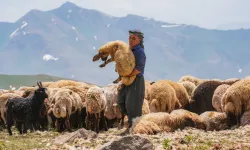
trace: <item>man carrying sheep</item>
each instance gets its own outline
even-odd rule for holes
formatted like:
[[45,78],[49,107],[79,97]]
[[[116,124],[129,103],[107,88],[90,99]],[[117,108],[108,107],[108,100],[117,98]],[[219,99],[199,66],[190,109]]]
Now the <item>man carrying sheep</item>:
[[142,115],[142,107],[144,99],[145,86],[144,75],[144,71],[146,60],[146,56],[144,50],[143,40],[144,38],[144,34],[138,30],[130,30],[129,33],[129,45],[135,57],[136,62],[136,66],[132,72],[129,76],[135,76],[136,74],[136,78],[132,84],[128,86],[122,85],[119,91],[118,102],[118,104],[120,108],[122,113],[126,114],[128,118],[128,122],[129,126],[127,130],[123,134],[127,133],[129,128],[131,128],[132,124],[132,119],[133,119]]

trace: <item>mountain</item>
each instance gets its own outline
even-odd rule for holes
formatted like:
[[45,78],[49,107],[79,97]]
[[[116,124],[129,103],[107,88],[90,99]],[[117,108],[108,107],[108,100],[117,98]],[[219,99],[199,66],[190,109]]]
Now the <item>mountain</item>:
[[109,41],[119,39],[127,42],[128,38],[128,29],[140,28],[145,34],[144,42],[147,59],[145,71],[145,78],[149,80],[166,79],[177,80],[182,76],[188,74],[196,76],[200,78],[218,78],[223,79],[235,77],[241,78],[250,74],[250,63],[249,59],[250,53],[250,30],[245,29],[235,30],[210,30],[191,25],[166,23],[145,17],[134,15],[128,15],[124,17],[116,17],[94,10],[82,8],[70,2],[66,2],[58,8],[48,11],[32,10],[14,23],[0,23],[0,64],[0,73],[9,74],[47,74],[85,81],[96,84],[105,85],[110,83],[118,77],[114,69],[114,63],[111,63],[104,68],[98,67],[101,62],[92,62],[92,57],[96,54],[99,47]]
[[35,84],[39,81],[43,82],[52,81],[56,81],[61,80],[66,78],[57,77],[48,75],[39,74],[37,75],[12,75],[0,74],[0,89],[10,89],[10,86],[15,87],[17,89],[21,86],[30,86],[37,85]]

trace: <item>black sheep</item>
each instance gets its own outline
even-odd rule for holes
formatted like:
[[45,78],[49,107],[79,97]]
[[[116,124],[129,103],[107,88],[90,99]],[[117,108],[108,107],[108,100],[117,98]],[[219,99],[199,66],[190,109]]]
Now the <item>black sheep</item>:
[[189,111],[199,114],[200,114],[206,111],[215,111],[215,109],[212,105],[212,99],[214,92],[218,86],[224,83],[225,82],[216,81],[210,80],[212,81],[206,81],[200,84],[195,90],[193,94],[191,99],[192,99],[189,105],[189,108],[187,107]]
[[37,82],[37,84],[39,88],[35,90],[34,94],[30,97],[22,98],[13,98],[8,100],[6,104],[6,109],[7,127],[9,135],[12,135],[11,127],[15,121],[17,127],[20,134],[25,133],[27,133],[27,127],[29,127],[33,132],[33,126],[37,131],[37,125],[41,110],[44,103],[45,98],[49,98],[46,92],[46,88],[42,86],[41,82]]

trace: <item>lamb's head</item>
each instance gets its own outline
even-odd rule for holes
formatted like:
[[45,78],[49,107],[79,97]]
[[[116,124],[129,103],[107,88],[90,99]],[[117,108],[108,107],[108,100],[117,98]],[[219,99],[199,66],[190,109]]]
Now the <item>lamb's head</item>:
[[98,55],[97,53],[93,58],[93,61],[96,61],[100,59],[101,57],[102,61],[106,61],[109,55],[112,53],[114,54],[119,48],[119,43],[116,42],[118,41],[112,41],[110,42],[109,42],[106,44],[100,47],[98,51]]
[[37,82],[38,88],[39,89],[36,89],[34,93],[35,97],[39,98],[37,99],[43,101],[47,98],[48,98],[47,89],[48,88],[43,87],[42,83],[41,82]]
[[160,112],[161,110],[160,102],[156,99],[153,99],[149,105],[150,111],[151,112]]

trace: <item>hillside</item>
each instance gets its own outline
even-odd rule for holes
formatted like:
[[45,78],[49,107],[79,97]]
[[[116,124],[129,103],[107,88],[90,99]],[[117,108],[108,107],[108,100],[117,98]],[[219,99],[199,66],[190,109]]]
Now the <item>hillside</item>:
[[10,84],[13,88],[14,86],[17,90],[20,86],[31,86],[36,85],[38,81],[44,82],[49,81],[56,81],[64,79],[64,78],[40,74],[41,75],[8,75],[0,74],[0,89],[10,89]]
[[104,68],[98,68],[100,62],[92,62],[92,58],[97,52],[97,48],[109,41],[118,39],[127,41],[128,33],[129,29],[140,28],[145,34],[145,50],[147,57],[145,72],[145,78],[149,80],[154,80],[168,78],[168,79],[177,80],[182,76],[188,74],[196,76],[200,78],[218,78],[223,79],[235,77],[241,78],[250,74],[250,63],[249,59],[250,53],[250,30],[229,30],[225,31],[204,29],[196,26],[181,24],[175,24],[158,21],[145,17],[133,15],[128,15],[120,18],[111,16],[98,11],[82,8],[70,2],[67,2],[58,8],[48,11],[32,10],[14,23],[0,23],[0,63],[5,65],[0,65],[0,72],[4,74],[47,74],[90,82],[94,84],[105,85],[110,83],[118,77],[114,69],[114,63],[109,64]]

